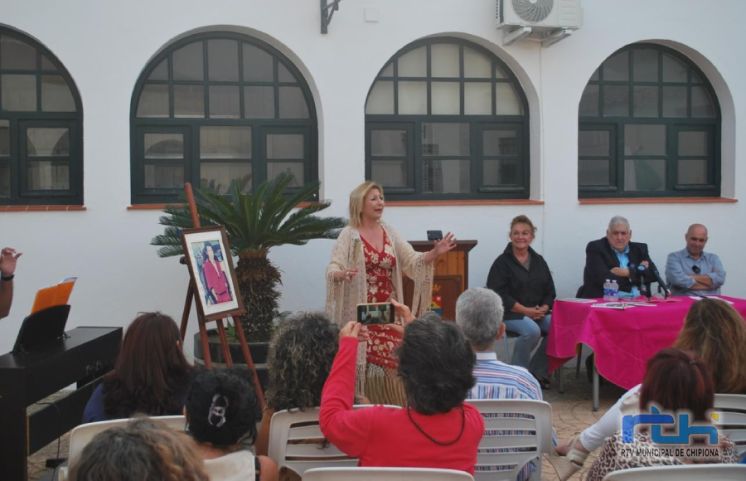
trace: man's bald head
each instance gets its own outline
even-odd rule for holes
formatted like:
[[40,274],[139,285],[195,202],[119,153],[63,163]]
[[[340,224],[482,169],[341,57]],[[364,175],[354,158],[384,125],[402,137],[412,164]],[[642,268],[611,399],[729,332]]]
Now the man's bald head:
[[686,245],[687,250],[690,256],[696,259],[701,256],[708,239],[708,232],[706,227],[702,224],[695,224],[690,225],[685,235]]

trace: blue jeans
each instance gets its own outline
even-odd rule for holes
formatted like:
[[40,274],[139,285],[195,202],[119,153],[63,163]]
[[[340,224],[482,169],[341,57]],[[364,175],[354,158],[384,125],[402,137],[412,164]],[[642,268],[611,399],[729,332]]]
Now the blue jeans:
[[[540,378],[548,376],[548,362],[546,351],[547,337],[551,321],[551,313],[540,320],[536,321],[528,317],[524,317],[520,319],[509,320],[505,320],[506,331],[518,336],[516,339],[511,364],[526,368],[535,375]],[[533,358],[530,357],[532,351],[540,341],[541,343]]]

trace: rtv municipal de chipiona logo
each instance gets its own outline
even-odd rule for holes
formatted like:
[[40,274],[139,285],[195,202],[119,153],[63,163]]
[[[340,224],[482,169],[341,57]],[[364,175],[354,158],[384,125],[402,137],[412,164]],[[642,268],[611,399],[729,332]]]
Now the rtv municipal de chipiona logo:
[[[720,454],[719,438],[717,428],[709,422],[702,422],[692,421],[692,413],[685,410],[678,411],[674,413],[664,411],[652,403],[648,412],[624,415],[622,419],[622,439],[623,445],[621,455],[627,457],[663,457],[667,456],[681,458],[717,458]],[[635,435],[640,430],[647,431],[651,443],[637,443]],[[710,418],[717,418],[718,413],[713,412]]]

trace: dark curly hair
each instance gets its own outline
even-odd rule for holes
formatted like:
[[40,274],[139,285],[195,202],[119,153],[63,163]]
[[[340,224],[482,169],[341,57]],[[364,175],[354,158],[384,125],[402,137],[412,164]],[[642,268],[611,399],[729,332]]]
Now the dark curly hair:
[[128,327],[113,371],[105,375],[103,383],[105,412],[109,418],[125,418],[137,413],[152,415],[174,415],[182,413],[184,393],[192,374],[193,368],[184,357],[179,330],[172,318],[159,312],[141,313]]
[[86,446],[78,458],[71,460],[69,478],[72,481],[209,481],[193,441],[184,433],[171,430],[163,423],[145,418],[139,418],[122,427],[113,427],[99,433]]
[[220,369],[202,370],[196,375],[190,385],[185,403],[188,431],[198,442],[211,444],[218,447],[230,447],[244,440],[253,445],[257,435],[256,424],[258,420],[258,405],[253,387],[249,380],[250,370],[238,368]]
[[267,405],[275,411],[296,408],[302,409],[319,405],[323,386],[331,368],[338,346],[338,328],[322,313],[301,313],[286,320],[280,325],[273,338],[268,359],[269,383],[267,394]]
[[402,343],[398,349],[399,365],[399,374],[403,381],[409,406],[419,413],[426,414],[444,413],[461,404],[476,381],[472,373],[475,362],[475,357],[471,348],[459,328],[453,322],[419,319],[409,324],[405,330]]

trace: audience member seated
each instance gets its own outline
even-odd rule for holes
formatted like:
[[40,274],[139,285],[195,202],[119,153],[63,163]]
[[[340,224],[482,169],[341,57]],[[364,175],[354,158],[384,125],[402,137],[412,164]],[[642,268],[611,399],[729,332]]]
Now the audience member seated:
[[193,441],[184,433],[171,430],[165,425],[156,421],[144,418],[131,421],[125,427],[114,427],[97,434],[83,450],[79,458],[71,460],[68,480],[75,481],[208,481],[208,477],[204,470],[202,461],[198,455]]
[[[713,380],[715,392],[726,393],[746,394],[746,352],[743,348],[746,343],[746,323],[736,310],[724,301],[711,299],[702,299],[692,305],[686,316],[683,328],[674,344],[675,348],[696,352],[708,370]],[[641,385],[637,385],[624,394],[598,421],[586,429],[576,438],[557,448],[558,454],[565,455],[576,467],[568,476],[580,468],[590,452],[600,447],[605,439],[616,433],[619,429],[623,411],[639,404],[640,391]]]
[[277,411],[291,409],[302,409],[320,406],[322,388],[331,368],[338,346],[338,328],[322,313],[303,313],[286,320],[280,325],[272,340],[268,359],[269,381],[266,403],[256,447],[257,454],[266,455],[268,451],[268,441],[271,417]]
[[718,256],[709,252],[703,252],[708,239],[708,230],[703,224],[692,224],[685,233],[686,248],[669,254],[666,265],[666,279],[673,295],[695,295],[700,296],[720,294],[720,288],[725,282],[726,272]]
[[[496,343],[504,335],[505,329],[503,318],[504,309],[500,297],[490,289],[480,288],[470,288],[459,296],[456,303],[456,322],[460,327],[476,355],[476,362],[473,372],[476,382],[467,395],[467,399],[519,399],[542,400],[542,391],[537,381],[525,368],[509,365],[497,360],[495,351]],[[535,469],[531,464],[527,464],[519,474],[518,481],[528,479]]]
[[206,471],[212,481],[274,481],[278,479],[278,471],[275,462],[265,456],[255,456],[245,445],[254,443],[257,432],[256,428],[258,407],[253,387],[248,381],[249,371],[234,369],[214,369],[198,373],[192,382],[187,395],[185,409],[188,427],[188,431],[197,442],[198,452],[204,461]]
[[746,394],[746,322],[738,312],[729,304],[723,300],[705,298],[694,303],[688,311],[683,327],[673,347],[696,352],[708,368],[713,378],[716,393]]
[[[661,351],[648,362],[646,374],[640,390],[638,409],[623,414],[649,413],[653,405],[666,413],[686,412],[690,413],[692,421],[709,425],[709,410],[713,409],[714,397],[713,382],[708,368],[693,353],[670,347]],[[649,426],[639,425],[635,429],[633,442],[624,441],[622,434],[616,433],[605,441],[602,451],[589,471],[585,481],[601,481],[610,472],[623,469],[661,465],[674,465],[694,463],[736,463],[737,459],[732,442],[719,432],[715,443],[706,435],[697,434],[691,435],[687,448],[706,447],[713,451],[712,455],[701,456],[697,455],[673,456],[666,453],[661,454],[656,448],[673,447],[669,445],[658,445],[654,443],[655,430],[651,436]]]
[[149,415],[178,415],[182,413],[186,391],[192,375],[193,369],[183,356],[179,330],[172,318],[158,312],[141,314],[128,327],[113,371],[104,376],[103,382],[95,389],[84,410],[83,421],[88,422],[130,417],[137,413]]
[[615,280],[618,284],[620,291],[628,292],[632,291],[633,281],[639,278],[640,269],[647,271],[655,267],[648,253],[647,244],[634,242],[630,242],[632,234],[629,223],[626,218],[619,216],[613,216],[609,223],[605,237],[588,243],[586,249],[586,261],[584,271],[584,283],[578,292],[578,297],[589,298],[599,298],[603,296],[603,285],[606,280]]
[[[494,261],[488,274],[487,287],[498,293],[506,308],[505,323],[507,331],[517,334],[511,364],[526,368],[536,377],[543,388],[549,388],[547,366],[546,345],[551,319],[550,311],[556,295],[553,280],[548,266],[543,257],[530,247],[537,229],[526,215],[519,215],[511,221],[509,236],[510,240],[502,254]],[[541,341],[532,359],[531,353]]]
[[473,372],[476,382],[467,395],[467,399],[525,399],[542,400],[542,394],[538,382],[525,368],[509,365],[497,360],[495,349],[497,341],[502,338],[505,332],[503,321],[504,308],[500,298],[493,290],[482,288],[470,288],[459,296],[456,303],[456,323],[460,326],[476,357],[476,362]]
[[416,467],[443,468],[461,470],[474,474],[477,450],[484,428],[483,418],[476,408],[463,402],[474,383],[473,373],[474,355],[459,328],[452,323],[421,319],[413,321],[406,326],[402,343],[397,351],[399,359],[398,372],[403,381],[408,405],[402,409],[379,406],[353,410],[358,339],[365,339],[365,330],[360,323],[350,322],[341,329],[339,348],[330,374],[323,388],[320,414],[321,430],[330,441],[349,456],[358,457],[360,466]]

